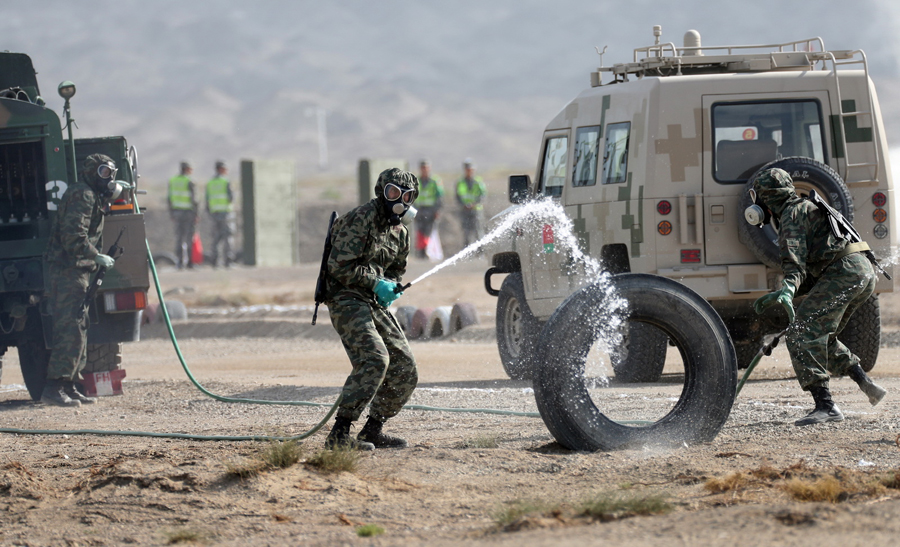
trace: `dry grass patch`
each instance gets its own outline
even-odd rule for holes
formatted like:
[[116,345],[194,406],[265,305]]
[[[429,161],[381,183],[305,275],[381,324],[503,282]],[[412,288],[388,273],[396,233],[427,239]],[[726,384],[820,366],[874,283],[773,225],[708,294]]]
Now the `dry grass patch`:
[[361,456],[360,452],[354,448],[346,447],[335,447],[337,448],[323,450],[317,453],[306,461],[307,464],[326,474],[330,474],[344,472],[352,472],[356,470]]
[[616,491],[618,492],[602,492],[583,502],[580,508],[580,515],[605,522],[634,516],[664,514],[673,510],[673,506],[666,495],[660,493],[650,492]]
[[708,480],[704,485],[704,489],[713,494],[746,489],[750,482],[750,479],[746,473],[742,472],[734,472],[722,478],[715,477]]
[[499,437],[496,435],[486,435],[482,434],[469,439],[464,440],[456,445],[457,448],[492,449],[499,447]]
[[190,528],[180,528],[163,532],[166,544],[172,545],[175,544],[206,544],[211,540],[210,536],[206,531]]
[[381,527],[377,525],[373,524],[365,524],[367,525],[358,526],[356,529],[356,534],[360,537],[372,537],[383,534],[385,530]]
[[226,473],[231,476],[244,479],[257,476],[267,470],[290,467],[301,460],[303,452],[302,445],[294,441],[272,441],[258,454],[239,463],[226,463]]

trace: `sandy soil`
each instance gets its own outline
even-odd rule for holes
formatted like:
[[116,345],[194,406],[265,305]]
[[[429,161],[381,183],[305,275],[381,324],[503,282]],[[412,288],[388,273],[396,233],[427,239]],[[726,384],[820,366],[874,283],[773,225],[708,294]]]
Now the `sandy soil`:
[[[884,347],[873,375],[891,391],[885,402],[873,409],[849,379],[834,380],[832,389],[847,418],[843,423],[798,429],[791,424],[812,402],[797,387],[783,348],[762,363],[740,396],[724,429],[712,443],[669,450],[650,449],[600,453],[573,453],[556,444],[539,417],[408,410],[389,423],[390,431],[409,439],[411,448],[363,454],[356,471],[328,475],[306,461],[320,451],[325,432],[317,432],[304,442],[301,463],[240,480],[227,472],[266,450],[269,444],[257,441],[213,441],[123,436],[0,435],[0,545],[158,545],[188,540],[215,545],[559,545],[645,545],[665,543],[692,545],[864,545],[892,543],[900,530],[900,490],[889,479],[899,470],[900,349]],[[348,370],[348,362],[325,316],[316,327],[308,327],[314,267],[162,272],[163,286],[192,307],[192,319],[176,326],[184,356],[199,382],[215,393],[231,396],[332,403]],[[324,416],[326,408],[220,403],[201,394],[188,381],[160,326],[150,325],[141,342],[125,346],[126,393],[77,410],[47,407],[27,401],[15,355],[5,356],[0,407],[0,423],[5,427],[35,429],[93,429],[223,435],[296,435],[308,431]],[[399,303],[434,307],[467,300],[479,309],[482,325],[448,338],[412,343],[420,368],[420,384],[411,403],[426,406],[537,411],[529,383],[506,380],[492,336],[494,299],[483,292],[481,264],[466,264],[445,271],[410,289]],[[677,356],[672,354],[662,382],[637,386],[616,384],[595,393],[597,404],[612,417],[644,418],[667,407],[678,393]],[[596,519],[578,515],[581,501],[609,493],[639,497],[661,495],[672,505],[668,514],[627,518],[625,513]],[[788,492],[799,485],[833,484],[837,502],[801,502]],[[887,328],[896,329],[896,300],[892,295],[882,301]],[[377,524],[385,533],[370,539],[357,537],[358,525]],[[518,518],[504,518],[526,503],[541,508]],[[278,304],[282,307],[229,309],[226,304]],[[727,478],[732,487],[710,491],[710,480]],[[427,270],[426,264],[414,264],[412,276]]]

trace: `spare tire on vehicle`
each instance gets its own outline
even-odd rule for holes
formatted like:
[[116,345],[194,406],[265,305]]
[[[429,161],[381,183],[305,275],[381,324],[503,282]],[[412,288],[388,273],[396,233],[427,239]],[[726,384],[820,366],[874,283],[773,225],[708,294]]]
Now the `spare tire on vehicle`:
[[738,217],[738,236],[740,241],[749,248],[760,262],[770,267],[780,269],[781,263],[777,233],[771,224],[761,228],[748,224],[744,219],[744,210],[752,204],[748,192],[757,176],[766,169],[779,168],[788,172],[792,177],[797,194],[805,197],[812,189],[852,223],[854,211],[852,197],[846,185],[838,173],[828,166],[810,158],[797,156],[780,159],[766,164],[750,177],[740,196]]
[[569,296],[549,319],[542,331],[534,362],[534,388],[537,405],[545,424],[559,443],[572,450],[608,450],[655,445],[675,445],[710,441],[716,436],[727,419],[734,400],[737,376],[736,355],[725,324],[710,304],[694,291],[674,280],[646,274],[622,274],[612,277],[613,289],[629,304],[620,316],[625,322],[649,324],[663,332],[678,348],[684,362],[684,383],[677,401],[666,414],[654,422],[636,427],[611,420],[596,406],[585,380],[586,359],[593,345],[602,339],[611,322],[603,313],[609,302],[609,286],[602,281],[586,286]]

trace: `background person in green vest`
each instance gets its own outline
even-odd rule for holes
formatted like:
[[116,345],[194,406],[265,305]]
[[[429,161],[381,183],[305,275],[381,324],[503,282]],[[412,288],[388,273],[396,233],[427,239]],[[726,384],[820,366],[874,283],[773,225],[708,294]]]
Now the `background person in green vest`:
[[418,210],[415,220],[416,232],[416,254],[418,258],[426,258],[426,249],[429,244],[436,222],[439,218],[444,192],[443,184],[440,178],[431,176],[431,162],[427,158],[420,161],[419,194],[416,203]]
[[190,177],[192,169],[188,162],[180,162],[180,174],[170,179],[168,189],[168,204],[171,218],[175,226],[175,251],[178,269],[182,269],[186,263],[189,268],[193,268],[190,249],[199,218],[198,213],[198,202],[196,198],[195,186]]
[[475,175],[475,166],[472,160],[468,158],[463,162],[464,176],[456,182],[456,199],[460,206],[460,211],[465,247],[478,240],[484,235],[483,203],[486,196],[486,187],[481,177]]
[[206,208],[213,221],[213,239],[210,259],[214,268],[218,266],[219,249],[221,245],[224,265],[228,269],[234,260],[233,253],[233,238],[235,222],[233,210],[233,195],[229,181],[226,177],[228,170],[226,164],[222,161],[216,161],[215,166],[215,177],[206,184]]

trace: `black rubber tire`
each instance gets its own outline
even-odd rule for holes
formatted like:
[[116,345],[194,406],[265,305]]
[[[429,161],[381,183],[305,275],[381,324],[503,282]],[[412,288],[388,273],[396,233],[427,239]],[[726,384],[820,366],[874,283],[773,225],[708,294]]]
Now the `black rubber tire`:
[[744,219],[744,210],[752,204],[748,192],[757,176],[764,170],[772,168],[781,168],[791,174],[797,193],[801,195],[808,195],[809,189],[814,188],[821,197],[844,216],[848,221],[852,222],[854,211],[852,197],[846,185],[838,173],[827,165],[806,157],[788,157],[768,163],[759,169],[747,182],[740,196],[738,218],[738,238],[765,265],[780,270],[781,264],[777,233],[770,224],[761,229],[747,223]]
[[20,340],[18,347],[18,352],[22,376],[32,401],[39,401],[47,381],[47,372],[51,351],[45,348],[42,337],[36,336],[29,336]]
[[874,368],[879,352],[881,339],[880,307],[878,295],[871,295],[854,313],[849,320],[847,325],[837,338],[843,343],[856,355],[860,358],[860,365],[867,373]]
[[761,339],[756,343],[747,344],[745,343],[735,343],[734,345],[737,358],[737,367],[741,370],[748,368],[753,359],[755,358],[763,342]]
[[649,324],[633,322],[629,324],[622,344],[609,357],[617,380],[627,383],[638,383],[655,382],[660,379],[665,363],[668,342],[668,338],[664,332]]
[[572,294],[553,314],[542,331],[535,362],[539,364],[534,370],[534,388],[537,405],[546,426],[561,445],[574,450],[608,450],[657,445],[669,446],[710,441],[716,436],[727,419],[733,404],[737,379],[736,358],[731,340],[724,323],[709,303],[692,290],[673,280],[647,274],[621,274],[611,278],[618,295],[628,301],[627,321],[648,323],[663,331],[680,350],[684,363],[684,386],[678,401],[668,414],[652,424],[638,427],[620,424],[607,418],[595,405],[584,383],[585,359],[609,320],[598,312],[608,307],[609,292],[602,282],[589,285]]
[[87,344],[87,351],[86,364],[83,373],[106,372],[121,369],[123,345],[122,343],[108,343],[106,344]]
[[496,322],[497,342],[503,368],[509,377],[516,380],[527,380],[532,378],[533,358],[543,324],[534,317],[527,303],[521,273],[516,272],[508,275],[501,285],[496,311]]

